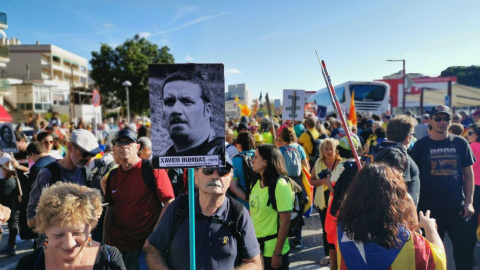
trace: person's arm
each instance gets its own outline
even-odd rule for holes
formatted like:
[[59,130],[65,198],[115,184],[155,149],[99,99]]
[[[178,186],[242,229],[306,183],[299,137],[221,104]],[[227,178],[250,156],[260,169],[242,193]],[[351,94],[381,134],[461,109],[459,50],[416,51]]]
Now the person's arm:
[[100,183],[101,189],[103,194],[105,194],[106,186],[107,176],[108,178],[109,173],[109,172],[103,176],[100,181]]
[[103,238],[102,242],[107,243],[105,244],[110,244],[110,228],[112,223],[113,213],[113,206],[107,206],[105,211],[106,211],[104,219],[103,232]]
[[311,185],[317,187],[323,185],[327,185],[327,178],[320,179],[318,178],[318,174],[315,169],[315,165],[312,169],[310,183]]
[[29,172],[29,168],[19,164],[17,160],[15,159],[13,159],[12,162],[12,164],[14,168],[22,171],[23,172]]
[[31,228],[35,228],[36,224],[36,209],[41,195],[42,189],[48,185],[52,176],[51,172],[48,169],[44,168],[39,171],[39,172],[35,181],[32,186],[32,188],[29,197],[29,202],[27,208],[27,225]]
[[251,270],[249,269],[255,270],[259,269],[257,270],[263,269],[263,264],[261,259],[260,254],[259,254],[254,257],[249,259],[243,259],[242,261],[242,265],[241,265],[238,267],[234,269],[238,270]]
[[164,258],[164,255],[152,245],[149,244],[147,250],[146,261],[149,268],[149,269],[154,270],[169,270],[169,267],[168,267]]
[[471,164],[470,166],[462,168],[463,172],[464,180],[465,202],[464,203],[464,213],[463,218],[466,218],[471,217],[474,213],[473,202],[474,188],[474,184],[473,169]]
[[425,237],[428,241],[436,246],[445,252],[444,246],[442,241],[440,237],[437,232],[435,219],[431,218],[430,217],[430,210],[426,210],[425,216],[421,210],[419,213],[419,227],[424,229],[425,231]]
[[232,193],[233,193],[239,198],[245,201],[246,201],[246,193],[239,185],[239,179],[232,179],[229,189]]
[[272,258],[271,263],[271,267],[275,269],[280,267],[282,264],[282,250],[284,245],[287,238],[288,231],[291,220],[291,211],[287,211],[289,212],[283,212],[279,213],[280,222],[280,226],[278,230],[278,234],[277,241]]

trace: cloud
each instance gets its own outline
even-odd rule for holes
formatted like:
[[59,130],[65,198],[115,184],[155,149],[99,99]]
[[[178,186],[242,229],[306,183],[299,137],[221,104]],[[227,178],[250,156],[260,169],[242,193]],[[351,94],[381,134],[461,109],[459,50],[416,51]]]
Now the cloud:
[[187,62],[191,62],[195,59],[189,55],[186,55],[185,57],[185,61]]
[[142,38],[147,38],[151,36],[151,33],[147,32],[142,32],[138,33],[139,37]]
[[184,6],[179,8],[178,9],[177,14],[175,15],[173,19],[174,21],[186,16],[190,14],[199,8],[195,7],[196,6]]
[[113,25],[109,23],[105,23],[104,26],[105,29],[111,29],[115,27]]
[[240,74],[243,72],[241,71],[236,68],[231,68],[227,70],[226,73],[229,74]]
[[171,32],[180,30],[187,27],[197,24],[201,22],[213,19],[217,17],[223,16],[227,14],[226,12],[221,12],[221,13],[214,15],[208,16],[204,16],[194,20],[184,23],[184,24],[174,28],[157,32],[152,34],[152,36],[160,35],[163,34]]

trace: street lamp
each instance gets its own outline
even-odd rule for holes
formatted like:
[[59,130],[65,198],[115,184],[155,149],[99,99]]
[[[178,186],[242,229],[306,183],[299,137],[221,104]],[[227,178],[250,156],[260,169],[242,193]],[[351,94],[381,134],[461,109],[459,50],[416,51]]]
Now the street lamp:
[[127,107],[127,116],[128,126],[130,123],[130,111],[129,94],[129,89],[128,87],[132,86],[131,82],[127,80],[128,81],[125,81],[121,84],[125,87],[126,91]]
[[403,62],[403,73],[402,77],[403,81],[402,86],[403,84],[403,90],[402,109],[403,113],[405,113],[406,97],[406,78],[405,63],[405,59],[402,59],[398,60],[387,60],[385,61],[394,62]]

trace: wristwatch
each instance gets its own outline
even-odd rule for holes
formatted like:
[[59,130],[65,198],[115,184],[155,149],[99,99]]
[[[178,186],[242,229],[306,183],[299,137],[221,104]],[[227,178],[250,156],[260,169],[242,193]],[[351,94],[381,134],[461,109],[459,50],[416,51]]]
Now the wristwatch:
[[274,256],[281,257],[282,255],[282,253],[280,252],[274,252]]

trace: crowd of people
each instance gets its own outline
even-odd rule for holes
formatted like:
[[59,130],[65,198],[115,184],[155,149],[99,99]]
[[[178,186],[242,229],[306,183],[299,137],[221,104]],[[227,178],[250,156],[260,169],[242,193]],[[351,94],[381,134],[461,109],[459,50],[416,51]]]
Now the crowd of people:
[[[225,136],[226,167],[195,168],[195,219],[196,265],[200,269],[289,269],[291,249],[302,249],[302,211],[298,211],[300,205],[313,203],[321,218],[324,256],[317,259],[319,264],[334,269],[446,269],[446,256],[442,241],[446,231],[453,243],[453,255],[457,269],[472,269],[478,219],[480,202],[480,111],[475,112],[472,119],[465,113],[455,114],[446,106],[440,105],[418,118],[409,112],[395,116],[357,113],[357,124],[347,120],[347,131],[333,114],[323,122],[311,115],[300,121],[283,121],[278,117],[226,119]],[[80,268],[87,266],[100,269],[185,269],[189,266],[188,210],[187,195],[189,176],[184,168],[154,169],[152,165],[152,147],[150,127],[141,123],[135,126],[120,120],[118,132],[112,135],[107,131],[112,127],[105,121],[94,129],[80,121],[78,126],[66,126],[55,113],[48,122],[39,115],[27,123],[35,127],[33,142],[29,141],[19,126],[15,132],[18,151],[13,157],[4,151],[0,157],[0,224],[8,222],[9,235],[8,244],[0,250],[0,254],[15,255],[15,240],[18,233],[22,239],[34,239],[35,251],[20,260],[16,269]],[[315,193],[310,197],[304,181],[306,174]],[[358,168],[355,155],[361,160],[362,168]]]

